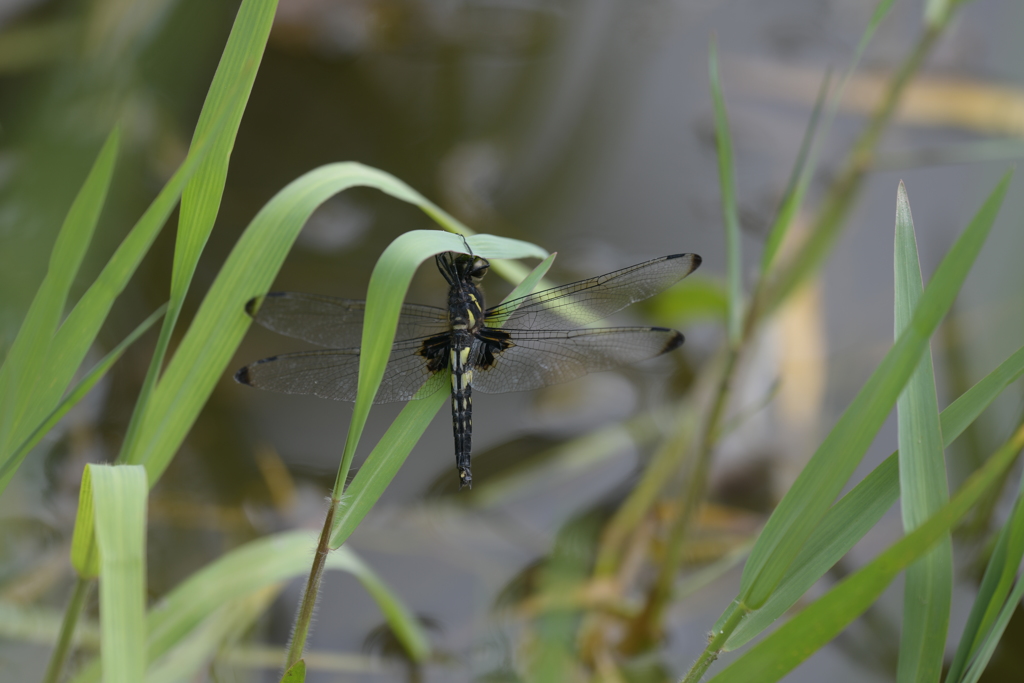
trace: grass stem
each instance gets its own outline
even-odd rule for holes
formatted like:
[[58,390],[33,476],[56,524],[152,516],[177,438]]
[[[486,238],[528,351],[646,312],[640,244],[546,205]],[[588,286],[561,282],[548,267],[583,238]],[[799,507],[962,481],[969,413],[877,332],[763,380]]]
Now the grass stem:
[[63,617],[57,642],[51,656],[42,683],[57,683],[61,678],[62,671],[71,651],[73,637],[78,620],[92,584],[91,580],[77,575],[71,598]]
[[311,569],[296,618],[291,640],[289,644],[286,662],[284,668],[286,672],[301,658],[310,629],[321,582],[330,548],[329,543],[335,514],[341,501],[332,497],[319,540]]

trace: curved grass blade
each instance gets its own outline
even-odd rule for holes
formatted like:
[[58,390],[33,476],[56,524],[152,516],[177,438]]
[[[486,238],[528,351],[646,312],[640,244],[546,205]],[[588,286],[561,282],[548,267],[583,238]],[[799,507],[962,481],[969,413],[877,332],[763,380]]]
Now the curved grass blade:
[[12,457],[0,467],[0,479],[6,477],[11,471],[19,466],[21,462],[46,434],[99,382],[127,349],[163,315],[167,309],[166,303],[155,311],[91,369],[25,441],[14,452]]
[[309,215],[325,200],[337,193],[354,186],[373,187],[400,199],[414,203],[430,215],[443,218],[443,226],[468,231],[457,221],[393,176],[361,164],[348,162],[332,164],[314,170],[295,180],[279,192],[255,217],[230,254],[154,391],[141,419],[136,448],[126,455],[127,461],[145,464],[151,483],[159,478],[184,438],[223,371],[251,321],[244,309],[246,301],[268,291],[288,251]]
[[204,672],[217,672],[212,676],[220,681],[232,677],[219,675],[220,653],[233,645],[251,631],[255,621],[265,613],[281,592],[282,584],[273,584],[222,605],[194,629],[171,650],[147,668],[145,683],[174,683],[204,680]]
[[[329,545],[332,550],[340,547],[365,517],[394,477],[409,454],[441,407],[448,403],[449,397],[447,393],[429,386],[423,391],[428,397],[411,401],[407,404],[371,452],[345,491],[342,505],[334,518]],[[521,297],[531,292],[543,278],[554,259],[553,253],[541,263],[506,297],[506,301]],[[446,385],[448,379],[439,375],[433,380]]]
[[[14,456],[13,448],[24,441],[53,406],[50,394],[45,392],[40,396],[38,380],[48,369],[51,344],[65,307],[69,291],[93,236],[109,187],[119,147],[120,131],[115,128],[104,143],[87,177],[73,202],[61,227],[51,254],[47,272],[32,302],[19,331],[0,369],[0,462],[6,469]],[[60,388],[61,394],[66,386]]]
[[359,366],[358,391],[342,458],[332,496],[336,500],[341,498],[353,457],[381,381],[394,341],[400,309],[413,275],[421,263],[437,254],[448,251],[463,252],[467,244],[474,254],[490,259],[546,258],[549,254],[539,247],[523,241],[487,235],[475,235],[465,239],[443,231],[429,230],[414,230],[399,235],[383,252],[372,272],[367,293]]
[[209,137],[209,151],[182,193],[172,270],[169,308],[122,446],[122,455],[132,449],[137,432],[139,419],[151,394],[164,360],[165,354],[199,258],[212,230],[221,202],[231,153],[243,113],[259,68],[277,6],[277,0],[244,0],[241,4],[195,129],[191,146],[196,147]]
[[[316,535],[303,531],[292,531],[272,535],[245,544],[231,551],[199,570],[176,587],[149,610],[146,616],[145,631],[147,635],[145,651],[149,661],[154,662],[177,645],[218,608],[273,584],[301,576],[308,571],[310,555],[316,544]],[[341,548],[327,556],[327,568],[350,572],[361,582],[374,599],[407,650],[416,661],[422,661],[429,652],[429,640],[415,617],[372,571],[349,548]],[[93,683],[100,680],[101,670],[98,662],[91,662],[72,680],[76,683]]]
[[144,468],[135,466],[111,466],[90,464],[95,516],[95,532],[100,564],[100,587],[101,656],[105,683],[135,683],[144,680],[145,662],[145,530],[148,487]]
[[997,485],[1024,445],[1024,425],[984,465],[968,479],[958,493],[939,512],[805,609],[711,679],[712,683],[768,683],[779,680],[831,640],[878,599],[899,572],[921,557],[959,521],[980,499]]
[[893,406],[928,343],[930,336],[951,305],[983,244],[996,217],[1011,176],[1007,173],[942,261],[921,298],[910,324],[889,351],[816,452],[771,516],[760,536],[744,570],[739,599],[749,610],[761,607],[774,591],[807,540],[851,475]]
[[[894,452],[828,511],[795,560],[779,586],[762,608],[748,615],[725,644],[724,651],[736,650],[758,635],[792,606],[874,526],[899,498],[899,476],[898,453]],[[940,426],[944,448],[952,444],[1009,385],[1024,375],[1024,347],[1022,347],[945,409],[940,416]],[[715,624],[715,631],[720,629],[735,607],[731,606]]]
[[[910,532],[948,503],[948,491],[937,397],[931,351],[927,346],[897,402],[900,486],[904,531]],[[902,683],[937,683],[941,677],[952,595],[953,573],[952,543],[948,534],[925,555],[906,569],[903,617],[900,640],[897,680]],[[910,323],[923,289],[923,284],[911,211],[904,184],[898,185],[894,257],[895,304],[894,308],[895,334],[897,338]]]
[[739,345],[742,333],[743,300],[742,283],[742,265],[739,220],[737,208],[733,149],[724,99],[722,92],[718,69],[717,43],[713,36],[709,48],[709,76],[714,112],[720,187],[727,253],[728,309],[727,327],[729,342],[734,347]]

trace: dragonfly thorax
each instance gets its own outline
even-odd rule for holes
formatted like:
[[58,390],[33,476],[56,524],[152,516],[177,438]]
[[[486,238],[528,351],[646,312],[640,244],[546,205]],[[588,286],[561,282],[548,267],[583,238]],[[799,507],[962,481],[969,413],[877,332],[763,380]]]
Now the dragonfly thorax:
[[461,287],[452,287],[449,293],[449,321],[454,331],[463,330],[474,333],[482,327],[484,315],[484,299],[483,292],[473,282],[463,282]]

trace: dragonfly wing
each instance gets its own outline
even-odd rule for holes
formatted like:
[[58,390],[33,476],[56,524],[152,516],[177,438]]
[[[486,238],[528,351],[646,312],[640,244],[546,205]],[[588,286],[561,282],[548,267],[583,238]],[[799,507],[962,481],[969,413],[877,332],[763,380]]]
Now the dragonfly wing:
[[[250,301],[246,308],[257,323],[276,332],[321,346],[345,349],[358,347],[361,343],[362,328],[365,312],[365,301],[344,299],[310,294],[286,292],[271,292],[266,295],[256,310],[257,299]],[[402,308],[396,335],[398,341],[409,340],[443,333],[449,329],[448,316],[444,309],[406,303]]]
[[[284,354],[260,360],[239,370],[235,376],[236,381],[261,389],[293,394],[313,395],[323,398],[350,402],[355,400],[358,386],[359,348],[321,350]],[[445,339],[436,337],[399,342],[394,345],[374,403],[398,402],[428,396],[447,384],[447,348]],[[438,360],[434,364],[424,353],[425,348],[434,349],[432,356]]]
[[503,303],[488,310],[484,320],[486,325],[513,330],[569,330],[606,317],[633,303],[646,299],[674,284],[695,270],[702,261],[697,254],[678,254],[658,258],[600,276],[554,288]]
[[675,330],[653,327],[631,327],[570,330],[512,331],[485,328],[474,343],[472,388],[483,393],[500,393],[529,390],[572,380],[588,373],[612,369],[660,355],[676,348],[683,343],[683,335]]

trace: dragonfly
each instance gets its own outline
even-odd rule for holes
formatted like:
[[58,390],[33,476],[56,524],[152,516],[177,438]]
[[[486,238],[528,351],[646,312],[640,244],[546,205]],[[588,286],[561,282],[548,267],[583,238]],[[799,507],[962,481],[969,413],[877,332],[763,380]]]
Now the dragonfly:
[[[523,296],[486,309],[481,283],[490,266],[487,260],[469,253],[443,252],[434,259],[449,288],[447,308],[406,303],[402,307],[395,338],[375,403],[397,402],[430,396],[450,384],[456,463],[460,487],[471,487],[472,393],[492,394],[530,390],[569,381],[591,372],[610,370],[668,353],[684,343],[681,332],[663,327],[583,327],[658,293],[691,274],[701,263],[700,255],[689,253],[667,255],[599,276]],[[361,335],[367,302],[302,293],[272,292],[248,302],[245,309],[256,322],[272,331],[328,348],[272,356],[243,367],[234,375],[237,382],[260,389],[354,402],[357,391]]]

